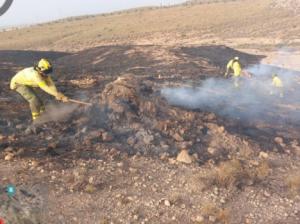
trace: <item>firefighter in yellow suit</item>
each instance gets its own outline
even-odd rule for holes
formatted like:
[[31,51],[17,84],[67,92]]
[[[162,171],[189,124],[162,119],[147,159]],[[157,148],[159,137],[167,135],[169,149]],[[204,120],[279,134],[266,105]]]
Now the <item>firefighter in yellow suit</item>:
[[47,93],[53,96],[58,100],[65,102],[68,102],[68,97],[61,93],[57,90],[55,85],[50,76],[53,70],[51,63],[45,59],[41,59],[36,66],[23,69],[19,72],[11,79],[10,86],[11,89],[19,93],[29,104],[31,111],[32,115],[32,119],[35,120],[43,113],[45,109],[44,105],[42,101],[35,91],[36,88],[40,88]]
[[280,94],[278,95],[282,98],[284,94],[283,93],[283,84],[281,80],[278,76],[277,74],[273,74],[272,77],[272,86],[273,88],[270,93],[271,95],[278,94]]
[[242,71],[242,67],[239,60],[239,57],[235,57],[235,58],[231,60],[228,62],[226,71],[225,76],[226,77],[228,76],[230,72],[233,72],[234,85],[237,89],[239,86],[239,82],[241,75]]

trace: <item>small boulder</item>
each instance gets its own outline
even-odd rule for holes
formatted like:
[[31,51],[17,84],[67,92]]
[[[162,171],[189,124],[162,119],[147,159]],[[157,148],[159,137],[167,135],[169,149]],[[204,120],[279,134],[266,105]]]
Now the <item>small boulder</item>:
[[262,159],[268,159],[269,156],[268,153],[264,152],[260,152],[259,154],[259,158]]
[[113,139],[113,135],[107,132],[103,132],[105,133],[102,133],[102,140],[105,142],[111,142]]
[[5,156],[4,160],[6,161],[10,161],[14,158],[14,154],[13,153],[9,153]]
[[187,164],[191,164],[193,161],[194,160],[192,156],[189,155],[188,150],[184,149],[178,154],[176,161],[177,160],[179,162],[185,163]]
[[180,142],[184,141],[183,137],[179,134],[177,133],[176,132],[173,136],[173,137],[176,141]]

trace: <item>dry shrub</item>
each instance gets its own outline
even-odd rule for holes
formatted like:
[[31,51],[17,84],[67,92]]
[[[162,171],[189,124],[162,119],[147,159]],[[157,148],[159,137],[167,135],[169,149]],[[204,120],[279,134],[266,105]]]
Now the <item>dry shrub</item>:
[[205,177],[202,177],[202,181],[205,186],[202,190],[211,189],[212,184],[217,186],[229,188],[232,187],[241,187],[245,185],[251,185],[259,182],[266,179],[269,176],[271,169],[268,162],[264,160],[255,167],[247,165],[247,163],[243,163],[237,159],[233,159],[231,160],[222,162],[216,169],[208,172]]
[[220,186],[227,187],[234,186],[240,183],[241,181],[247,174],[244,170],[244,169],[240,161],[236,159],[231,160],[227,161],[221,163],[217,169],[217,171],[216,184]]
[[259,164],[258,168],[257,166],[255,170],[256,176],[256,180],[260,180],[259,181],[263,180],[268,176],[269,176],[271,169],[268,162],[267,161],[263,161]]
[[296,172],[292,172],[294,173],[289,174],[286,179],[286,183],[289,189],[292,194],[298,194],[300,191],[300,174]]
[[217,219],[219,223],[225,224],[229,224],[230,222],[230,218],[231,210],[228,208],[223,208],[225,209],[220,209],[217,215]]
[[211,202],[207,202],[207,204],[206,202],[202,208],[201,207],[201,212],[203,216],[207,217],[212,216],[216,216],[219,210],[219,209],[215,204]]
[[202,207],[201,212],[202,215],[207,218],[210,216],[214,216],[215,217],[217,222],[220,223],[225,224],[229,224],[230,222],[230,218],[231,210],[228,208],[218,208],[214,203],[208,202]]
[[[208,178],[207,177],[207,173],[203,174],[204,173],[198,173],[188,178],[187,182],[188,188],[189,189],[191,193],[195,194],[200,193],[208,189],[208,188],[210,189],[213,184],[212,179]],[[211,174],[208,175],[211,176]]]
[[188,197],[183,197],[185,196],[179,193],[175,192],[174,193],[170,195],[170,200],[171,204],[178,205],[185,203],[186,200],[184,199]]

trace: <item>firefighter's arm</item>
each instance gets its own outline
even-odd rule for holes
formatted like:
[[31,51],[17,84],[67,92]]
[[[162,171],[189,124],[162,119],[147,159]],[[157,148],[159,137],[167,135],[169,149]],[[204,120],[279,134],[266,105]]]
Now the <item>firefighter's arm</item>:
[[68,98],[63,94],[57,91],[57,89],[54,83],[51,79],[46,80],[38,83],[39,87],[44,91],[53,96],[58,100],[60,100],[64,102],[67,102],[68,100]]
[[231,61],[227,64],[226,69],[226,71],[224,76],[227,77],[232,66],[232,61]]

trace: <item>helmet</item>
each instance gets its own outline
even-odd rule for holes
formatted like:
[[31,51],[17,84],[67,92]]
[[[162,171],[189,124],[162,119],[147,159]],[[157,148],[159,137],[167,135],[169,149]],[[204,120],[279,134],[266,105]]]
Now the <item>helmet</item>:
[[235,58],[234,56],[234,60],[237,60],[238,62],[239,58],[237,55]]
[[45,74],[50,74],[53,70],[51,63],[47,60],[45,59],[41,59],[38,63],[37,67],[39,71],[43,72]]

